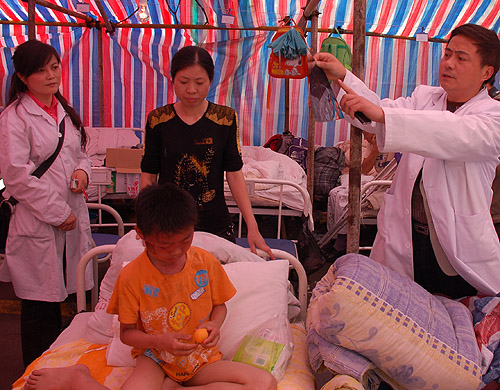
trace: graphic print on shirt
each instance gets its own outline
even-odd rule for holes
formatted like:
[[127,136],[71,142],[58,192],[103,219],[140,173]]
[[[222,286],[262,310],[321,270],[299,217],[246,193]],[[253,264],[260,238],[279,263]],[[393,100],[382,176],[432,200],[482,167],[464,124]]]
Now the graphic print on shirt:
[[146,333],[157,334],[159,329],[161,333],[168,329],[168,309],[164,307],[161,307],[153,311],[141,311],[140,315],[143,326]]
[[175,179],[176,184],[187,191],[190,192],[196,201],[200,209],[203,209],[203,205],[213,200],[215,196],[215,189],[209,188],[208,177],[211,167],[213,157],[215,153],[213,148],[209,148],[206,152],[204,157],[201,161],[195,155],[184,154],[177,164]]
[[177,332],[181,330],[186,326],[189,321],[191,317],[191,310],[188,304],[182,302],[178,302],[170,309],[168,317],[168,324],[173,331]]
[[207,286],[209,282],[208,271],[203,269],[204,270],[201,270],[197,271],[194,277],[194,281],[195,283],[199,288],[194,291],[190,296],[192,300],[195,300],[199,298],[206,290],[205,291],[205,286]]

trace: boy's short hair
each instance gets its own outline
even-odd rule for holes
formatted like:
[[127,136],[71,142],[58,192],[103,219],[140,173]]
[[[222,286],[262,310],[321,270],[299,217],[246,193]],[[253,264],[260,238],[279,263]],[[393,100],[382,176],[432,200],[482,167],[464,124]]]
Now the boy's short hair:
[[167,183],[160,185],[155,183],[141,190],[135,201],[135,205],[136,223],[137,227],[145,236],[155,232],[170,233],[175,233],[197,225],[198,219],[198,207],[193,197],[186,191],[176,185],[171,183]]

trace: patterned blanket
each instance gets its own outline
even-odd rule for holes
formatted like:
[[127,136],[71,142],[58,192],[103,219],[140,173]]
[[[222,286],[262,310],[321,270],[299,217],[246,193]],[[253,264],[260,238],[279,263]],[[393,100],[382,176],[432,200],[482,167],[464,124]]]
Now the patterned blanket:
[[362,255],[350,254],[339,258],[315,287],[308,308],[307,323],[309,354],[311,366],[315,371],[324,366],[334,373],[349,375],[361,383],[366,390],[377,389],[381,380],[389,383],[393,389],[415,390],[420,389],[464,389],[471,390],[480,388],[482,375],[481,354],[476,342],[471,313],[462,303],[430,294],[415,282]]
[[471,310],[473,317],[474,330],[479,348],[481,352],[482,362],[482,383],[481,388],[488,389],[500,389],[500,294],[494,297],[483,297],[475,296],[466,298],[460,301],[464,304]]
[[[63,367],[78,364],[83,364],[89,367],[92,376],[100,383],[112,390],[118,390],[123,382],[127,379],[133,369],[132,367],[116,367],[108,366],[106,362],[106,353],[107,345],[92,344],[83,339],[67,343],[57,348],[48,351],[28,366],[24,374],[12,385],[12,390],[21,390],[25,383],[25,379],[33,369]],[[315,379],[308,362],[306,335],[303,325],[292,324],[292,329],[294,340],[294,351],[284,376],[278,383],[278,390],[315,390]]]

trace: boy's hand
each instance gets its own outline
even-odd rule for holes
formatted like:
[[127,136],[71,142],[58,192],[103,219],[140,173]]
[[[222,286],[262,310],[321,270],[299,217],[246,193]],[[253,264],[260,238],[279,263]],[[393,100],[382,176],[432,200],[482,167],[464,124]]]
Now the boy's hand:
[[169,332],[161,335],[157,335],[157,342],[155,348],[168,351],[170,353],[175,356],[186,356],[190,354],[196,350],[197,344],[187,341],[192,339],[192,336],[177,332]]
[[213,321],[209,321],[200,325],[198,328],[206,328],[208,332],[208,336],[201,344],[203,347],[208,348],[212,348],[216,346],[220,339],[220,327]]

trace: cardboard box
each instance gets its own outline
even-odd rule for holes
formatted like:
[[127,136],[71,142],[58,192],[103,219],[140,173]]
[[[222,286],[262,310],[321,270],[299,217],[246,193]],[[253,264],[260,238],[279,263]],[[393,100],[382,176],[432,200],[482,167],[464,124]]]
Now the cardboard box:
[[140,165],[142,160],[143,153],[143,149],[113,148],[106,148],[106,167],[115,168],[117,173],[141,173]]
[[106,192],[111,193],[117,194],[122,193],[126,193],[132,198],[136,196],[139,190],[140,186],[140,174],[128,173],[119,173],[113,170],[111,173],[111,180],[110,184],[106,188]]
[[111,174],[111,182],[107,189],[107,193],[125,193],[129,192],[127,187],[132,185],[131,181],[137,178],[135,176],[130,174],[140,174],[141,172],[140,166],[143,154],[143,149],[117,148],[106,148],[106,167],[113,168],[113,172]]
[[112,171],[111,176],[111,183],[107,186],[106,191],[109,193],[124,193],[127,191],[126,186],[126,174],[124,173],[117,173],[116,171]]

